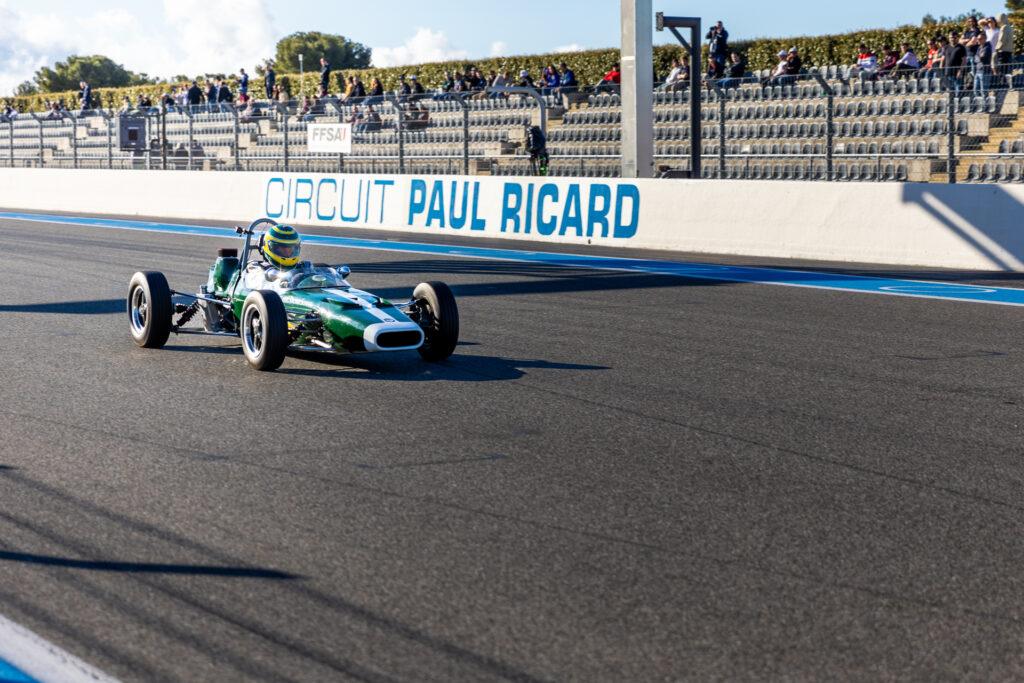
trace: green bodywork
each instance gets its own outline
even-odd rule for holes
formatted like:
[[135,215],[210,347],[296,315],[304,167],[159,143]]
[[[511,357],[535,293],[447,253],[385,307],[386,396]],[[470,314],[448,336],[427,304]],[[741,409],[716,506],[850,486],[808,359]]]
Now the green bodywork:
[[[423,339],[419,325],[392,303],[377,296],[352,287],[331,267],[307,267],[308,276],[294,276],[300,271],[283,271],[286,276],[261,288],[277,290],[288,314],[292,346],[307,346],[314,339],[325,341],[335,352],[346,353],[417,348]],[[240,260],[236,257],[227,256],[218,258],[210,270],[207,286],[208,295],[230,302],[234,321],[240,320],[245,299],[252,289],[247,286],[250,275],[240,267]],[[388,328],[381,333],[387,344],[368,348],[364,335],[371,325]],[[258,266],[251,265],[248,272],[258,274]],[[285,284],[300,281],[295,287]]]

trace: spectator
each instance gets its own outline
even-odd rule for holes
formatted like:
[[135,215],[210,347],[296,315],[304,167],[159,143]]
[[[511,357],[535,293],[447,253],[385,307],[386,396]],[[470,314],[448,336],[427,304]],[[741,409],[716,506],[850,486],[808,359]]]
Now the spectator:
[[411,81],[411,90],[412,92],[410,100],[413,101],[417,101],[421,99],[425,96],[425,92],[424,88],[418,79],[417,75],[414,74],[409,77]]
[[1007,74],[1012,70],[1014,43],[1014,28],[1009,22],[1007,13],[1001,13],[998,18],[999,31],[994,50],[994,56],[995,68],[998,74],[1002,75]]
[[210,80],[207,85],[207,88],[205,92],[205,96],[207,105],[207,110],[212,112],[217,101],[218,88],[216,81]]
[[276,81],[276,75],[272,66],[268,65],[264,77],[265,94],[267,99],[273,99],[275,91]]
[[[782,67],[782,72],[771,79],[771,85],[790,85],[795,82],[802,68],[802,60],[799,55],[796,46],[789,49],[785,54],[785,63]],[[780,52],[779,57],[784,53]]]
[[[494,75],[493,76],[489,87],[496,88],[503,88],[509,86],[503,74],[499,74],[492,71],[489,73]],[[504,97],[504,93],[496,92],[489,93],[489,98],[495,98]]]
[[669,91],[681,89],[683,83],[688,76],[687,71],[683,67],[681,63],[678,59],[673,59],[671,63],[671,69],[663,84],[659,88]]
[[366,100],[366,105],[374,105],[382,103],[384,100],[384,93],[382,84],[377,77],[371,77],[371,87]]
[[955,31],[951,31],[948,37],[943,57],[943,67],[948,78],[952,81],[954,89],[957,93],[963,88],[963,80],[967,63],[966,56],[967,52],[965,47],[959,40],[959,34]]
[[453,77],[454,81],[453,86],[453,92],[463,92],[468,90],[469,86],[462,72],[456,70]]
[[578,89],[578,83],[574,72],[569,68],[565,62],[560,62],[559,69],[561,73],[558,90],[558,94],[576,92]]
[[328,90],[329,83],[330,69],[327,60],[323,56],[320,60],[321,65],[320,76],[320,92],[326,94]]
[[621,73],[619,63],[613,63],[610,69],[599,84],[595,87],[595,92],[608,91],[617,91],[621,83]]
[[129,97],[126,95],[122,97],[122,102],[121,107],[117,110],[118,115],[123,116],[130,114],[133,110]]
[[256,113],[253,99],[249,97],[247,93],[240,93],[238,98],[239,120],[244,123],[251,122]]
[[542,75],[540,84],[543,90],[543,94],[550,94],[554,88],[557,88],[560,80],[558,73],[553,65],[544,68]]
[[219,109],[223,112],[230,111],[231,104],[234,99],[232,92],[226,83],[224,83],[222,79],[217,79],[218,88],[217,95],[217,101]]
[[869,50],[865,44],[861,43],[858,47],[859,52],[857,62],[851,69],[851,73],[857,73],[869,75],[873,74],[878,70],[878,66],[877,58],[874,53]]
[[876,80],[880,78],[889,76],[891,71],[896,65],[898,61],[898,54],[888,45],[883,48],[884,58],[877,71],[870,76],[871,80]]
[[925,77],[933,77],[936,67],[936,61],[940,53],[937,41],[933,39],[927,39],[927,54],[926,63],[919,69],[919,75]]
[[984,32],[979,32],[971,42],[975,43],[975,51],[972,65],[973,75],[973,89],[975,94],[983,96],[987,94],[991,84],[993,57],[993,50]]
[[403,103],[407,101],[409,96],[411,93],[411,89],[407,82],[405,74],[399,76],[399,86],[396,92],[398,101]]
[[177,108],[185,107],[186,103],[187,88],[184,84],[180,87],[176,88],[173,94],[173,99]]
[[190,108],[193,112],[201,105],[202,99],[202,91],[198,86],[197,81],[193,80],[186,94],[186,100]]
[[366,94],[364,86],[359,75],[354,76],[354,84],[352,94],[352,98],[359,101],[366,97]]
[[724,72],[721,66],[714,57],[709,55],[708,60],[708,68],[704,78],[705,84],[709,85],[711,80],[716,80],[722,76]]
[[238,82],[238,90],[239,94],[248,94],[249,77],[246,73],[244,68],[240,68],[240,76]]
[[277,101],[281,104],[287,106],[291,100],[290,95],[281,85],[275,85],[276,97]]
[[50,102],[49,105],[49,110],[47,114],[44,118],[47,120],[60,120],[64,118],[60,106],[58,102]]
[[726,75],[728,77],[720,81],[719,86],[724,89],[734,87],[745,77],[746,71],[746,62],[739,53],[734,51],[730,55],[731,63]]
[[455,80],[451,72],[447,71],[444,74],[444,80],[440,88],[443,93],[449,93],[453,91],[455,86]]
[[[3,115],[12,121],[17,119],[18,111],[11,106],[10,103],[6,103],[4,108]],[[123,98],[127,101],[127,97]]]
[[92,107],[91,88],[86,81],[80,81],[80,88],[78,96],[78,99],[81,111],[84,112]]
[[959,42],[965,47],[966,52],[966,56],[970,63],[973,63],[977,49],[978,43],[975,39],[978,35],[984,33],[979,26],[977,18],[971,15],[967,20],[964,32]]
[[175,109],[175,102],[173,98],[169,92],[164,92],[160,99],[160,103],[162,107],[166,109],[166,111],[173,112]]
[[343,92],[339,95],[339,101],[344,102],[348,101],[351,97],[354,89],[354,78],[351,76],[347,76],[345,79],[345,88]]
[[706,37],[709,41],[708,55],[719,65],[718,74],[724,73],[726,61],[729,52],[727,43],[728,37],[728,33],[724,28],[722,21],[718,21],[715,25],[709,29]]
[[534,88],[535,84],[532,78],[527,70],[524,69],[520,71],[520,78],[518,84],[519,87],[530,88]]
[[782,50],[777,53],[777,58],[779,61],[769,76],[761,80],[761,86],[767,86],[776,84],[776,80],[786,74],[786,71],[788,67],[788,52]]
[[889,74],[894,78],[899,79],[905,75],[909,77],[917,72],[920,68],[920,63],[909,43],[905,42],[901,44],[901,55],[896,64]]

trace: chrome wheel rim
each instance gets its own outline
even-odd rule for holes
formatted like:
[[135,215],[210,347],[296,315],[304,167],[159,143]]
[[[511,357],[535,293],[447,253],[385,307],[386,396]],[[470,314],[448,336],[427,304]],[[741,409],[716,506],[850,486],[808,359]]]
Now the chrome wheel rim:
[[133,332],[138,336],[142,334],[145,330],[148,319],[148,300],[145,292],[142,287],[137,287],[132,291],[130,310],[131,323]]
[[243,338],[246,354],[252,357],[259,357],[263,349],[265,333],[262,317],[256,306],[251,306],[246,311],[243,317]]

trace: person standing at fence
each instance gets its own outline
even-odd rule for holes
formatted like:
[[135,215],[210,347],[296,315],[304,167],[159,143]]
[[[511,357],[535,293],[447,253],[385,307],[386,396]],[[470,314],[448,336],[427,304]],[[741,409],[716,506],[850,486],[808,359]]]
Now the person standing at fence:
[[985,96],[991,87],[993,49],[984,33],[979,33],[974,39],[976,49],[972,66],[974,79],[973,88],[976,95]]
[[240,76],[238,82],[238,91],[240,95],[243,94],[248,95],[248,91],[249,77],[244,68],[239,69]]
[[91,92],[91,88],[87,82],[81,80],[80,84],[80,88],[78,100],[80,105],[80,110],[83,112],[87,111],[92,105]]
[[202,102],[202,91],[198,86],[197,81],[193,80],[186,94],[187,103],[189,106],[190,111],[195,112]]
[[1007,13],[1003,13],[998,16],[999,33],[994,50],[995,63],[998,74],[1003,75],[1008,74],[1012,71],[1014,43],[1014,27],[1009,23],[1009,19]]
[[217,101],[217,85],[215,80],[211,80],[207,82],[207,87],[205,92],[206,106],[207,111],[211,112],[213,111]]
[[967,63],[967,52],[966,48],[960,41],[959,32],[953,31],[948,35],[947,44],[944,50],[943,66],[945,70],[947,77],[952,81],[955,92],[959,93],[963,86],[963,80]]
[[276,75],[272,66],[268,65],[264,77],[265,96],[267,100],[272,100],[274,96],[274,91],[276,79]]
[[320,90],[321,96],[325,96],[328,92],[330,72],[331,73],[329,65],[326,59],[322,57],[320,61],[321,65],[320,76]]
[[231,91],[229,87],[222,79],[218,79],[217,101],[220,112],[228,112],[234,99]]
[[721,67],[716,71],[720,74],[724,73],[728,51],[728,33],[724,28],[723,21],[718,21],[715,25],[710,28],[706,36],[709,41],[708,55]]

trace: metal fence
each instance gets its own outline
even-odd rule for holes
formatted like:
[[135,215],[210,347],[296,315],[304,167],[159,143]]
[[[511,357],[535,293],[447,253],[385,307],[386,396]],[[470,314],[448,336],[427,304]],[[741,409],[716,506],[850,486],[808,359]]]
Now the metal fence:
[[[618,92],[610,86],[565,93],[510,89],[404,99],[392,95],[349,102],[327,97],[305,108],[302,102],[261,102],[248,114],[234,106],[158,107],[136,112],[148,120],[145,149],[121,150],[117,141],[118,112],[95,110],[52,118],[33,113],[0,118],[0,165],[41,167],[277,171],[526,175],[535,171],[522,144],[527,126],[546,128],[550,176],[618,176],[621,162],[621,110]],[[878,77],[832,67],[774,79],[765,74],[707,82],[700,90],[702,176],[720,178],[947,182],[1024,180],[1024,128],[1019,116],[1022,75],[954,78],[941,74],[912,73],[900,78]],[[660,175],[687,175],[690,163],[690,92],[680,83],[653,92],[655,164]],[[310,121],[356,121],[352,155],[308,152],[305,129]]]

